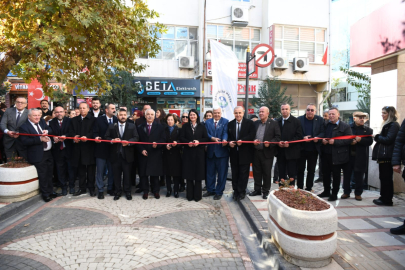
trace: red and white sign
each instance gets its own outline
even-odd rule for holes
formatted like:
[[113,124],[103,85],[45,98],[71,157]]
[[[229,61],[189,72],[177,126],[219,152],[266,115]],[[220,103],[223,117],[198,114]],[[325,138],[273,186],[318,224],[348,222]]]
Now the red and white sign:
[[[250,82],[248,91],[248,95],[251,95],[256,96],[257,94],[258,86],[258,82],[254,81],[255,82]],[[244,98],[245,94],[245,84],[238,83],[237,93],[238,97],[239,95]],[[212,85],[211,83],[207,86],[209,87],[209,91],[204,91],[209,95],[205,95],[208,97],[212,97]]]
[[248,109],[248,113],[249,115],[253,115],[254,113],[254,109]]
[[169,113],[174,114],[175,114],[179,117],[181,117],[180,110],[170,109],[169,108]]
[[[45,96],[42,87],[42,85],[35,79],[30,82],[27,87],[28,93],[28,109],[41,107],[40,106],[40,102],[43,100],[48,100],[49,103],[51,99],[47,96]],[[59,83],[50,83],[51,88],[52,86],[55,90],[57,89],[61,89],[63,84]]]
[[272,47],[270,45],[266,44],[259,44],[253,49],[252,54],[256,55],[256,65],[260,67],[268,67],[274,60],[274,51]]
[[[246,63],[238,63],[238,78],[246,78]],[[206,77],[212,77],[211,61],[207,61],[206,70]],[[258,69],[256,69],[255,72],[250,75],[249,78],[253,79],[257,79],[258,77]]]

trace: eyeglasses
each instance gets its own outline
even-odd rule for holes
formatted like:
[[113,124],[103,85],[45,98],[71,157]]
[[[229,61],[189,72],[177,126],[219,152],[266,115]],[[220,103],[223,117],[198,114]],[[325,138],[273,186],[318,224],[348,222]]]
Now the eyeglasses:
[[316,110],[312,109],[307,109],[307,111],[314,112]]
[[188,118],[188,116],[182,116],[182,118]]
[[14,103],[19,104],[26,104],[26,102],[21,102],[17,101]]

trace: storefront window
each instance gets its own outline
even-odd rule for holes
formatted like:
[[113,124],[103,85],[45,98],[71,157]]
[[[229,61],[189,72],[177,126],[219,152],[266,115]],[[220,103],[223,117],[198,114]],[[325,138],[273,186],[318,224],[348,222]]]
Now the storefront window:
[[162,109],[164,110],[166,114],[171,113],[176,113],[179,117],[183,112],[187,112],[191,109],[196,109],[196,98],[157,98],[156,102],[157,104],[157,109]]

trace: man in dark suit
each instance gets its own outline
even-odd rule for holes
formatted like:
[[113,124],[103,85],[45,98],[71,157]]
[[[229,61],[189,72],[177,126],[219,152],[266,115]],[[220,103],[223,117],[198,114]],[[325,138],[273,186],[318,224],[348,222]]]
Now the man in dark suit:
[[8,161],[13,155],[17,155],[26,159],[27,157],[26,147],[22,144],[20,140],[17,140],[19,131],[19,127],[27,121],[28,111],[26,108],[27,104],[27,99],[23,97],[18,97],[15,102],[15,107],[9,108],[7,109],[1,119],[0,127],[4,134],[3,140],[5,153]]
[[57,105],[54,110],[56,117],[49,122],[49,134],[51,135],[60,136],[51,138],[54,143],[52,149],[53,159],[57,167],[58,179],[60,183],[62,190],[62,195],[65,196],[67,195],[67,189],[69,185],[70,190],[70,194],[74,194],[75,179],[75,175],[69,163],[70,162],[73,140],[65,140],[64,138],[68,132],[69,127],[71,119],[65,116],[65,112],[63,107]]
[[237,201],[245,198],[249,175],[250,165],[253,161],[254,146],[249,143],[244,144],[239,141],[253,141],[255,138],[255,131],[254,122],[251,120],[243,117],[244,113],[243,107],[237,106],[234,110],[235,119],[229,122],[228,127],[228,138],[230,149],[230,157],[232,177],[233,199]]
[[253,164],[254,186],[254,191],[249,194],[249,196],[255,196],[263,194],[263,199],[266,199],[270,191],[271,183],[271,170],[274,157],[277,153],[278,149],[277,145],[273,143],[271,144],[268,142],[279,142],[281,135],[280,129],[276,121],[269,119],[269,108],[265,107],[261,107],[259,110],[259,114],[260,120],[254,122],[255,130],[256,133],[254,143],[255,148]]
[[[300,157],[297,168],[298,169],[297,178],[297,187],[303,190],[304,184],[304,177],[305,169],[307,166],[306,191],[312,191],[314,180],[316,165],[318,157],[320,150],[321,141],[315,140],[314,141],[304,142],[301,143],[301,150]],[[307,106],[305,115],[297,117],[301,124],[303,136],[304,139],[315,138],[317,137],[322,138],[324,137],[324,119],[320,116],[316,115],[316,105],[311,103],[307,105]]]
[[44,134],[44,136],[21,136],[20,139],[21,143],[27,147],[27,161],[35,166],[37,170],[40,189],[44,201],[48,202],[59,195],[53,192],[53,185],[52,181],[53,171],[53,160],[51,152],[52,143],[49,137],[47,136],[48,132],[48,127],[44,121],[40,121],[41,117],[41,112],[37,109],[30,109],[28,113],[28,119],[24,124],[20,126],[20,132],[27,134]]
[[298,143],[289,144],[289,141],[301,140],[303,137],[302,133],[302,129],[300,121],[295,117],[291,115],[291,108],[289,104],[285,103],[281,105],[281,112],[282,116],[275,120],[279,123],[278,124],[281,132],[281,138],[279,144],[280,148],[277,155],[277,159],[279,172],[279,180],[284,179],[285,181],[287,176],[286,167],[288,171],[288,176],[290,181],[290,185],[295,185],[295,179],[297,175],[297,162],[300,157],[300,144]]
[[126,196],[127,200],[132,200],[131,191],[131,167],[133,166],[135,151],[135,145],[127,142],[135,142],[139,140],[139,137],[135,125],[127,122],[127,111],[121,108],[118,114],[119,124],[114,124],[109,126],[105,135],[105,140],[111,140],[111,149],[110,153],[113,166],[115,189],[115,195],[114,200],[118,200],[121,196],[122,192],[121,175],[123,175],[123,189]]
[[[114,196],[113,186],[114,178],[110,155],[110,147],[109,143],[103,142],[96,142],[94,153],[96,160],[96,183],[98,191],[98,199],[104,199],[104,176],[105,166],[108,170],[108,177],[107,194]],[[95,139],[104,140],[107,131],[109,126],[117,123],[118,121],[117,117],[114,116],[116,110],[114,104],[109,104],[106,108],[104,115],[98,117],[95,121],[93,129],[94,137]]]
[[46,116],[52,116],[53,112],[49,109],[49,101],[47,99],[43,99],[43,101],[42,99],[40,103],[42,114],[42,118],[44,118]]
[[226,182],[228,170],[229,150],[226,146],[228,138],[228,120],[222,117],[222,108],[213,108],[213,113],[214,117],[206,121],[205,125],[209,139],[214,142],[223,142],[223,144],[207,145],[206,172],[206,178],[207,192],[203,194],[203,198],[214,195],[214,200],[218,200],[222,197]]
[[69,132],[68,137],[75,137],[73,145],[71,160],[73,167],[78,171],[79,181],[79,189],[72,196],[78,196],[82,194],[86,194],[86,188],[88,188],[92,197],[96,196],[95,189],[95,164],[94,149],[95,143],[86,139],[94,138],[93,129],[95,118],[89,113],[89,106],[86,102],[82,102],[79,106],[80,115],[73,118],[69,127]]
[[[137,128],[141,125],[146,123],[146,115],[145,115],[147,110],[151,109],[151,106],[149,105],[144,105],[142,111],[142,116],[135,121],[135,124]],[[155,118],[154,121],[158,123],[160,123],[160,120],[157,118]],[[138,132],[139,134],[139,129]]]
[[164,174],[163,169],[162,144],[154,144],[157,143],[165,143],[165,137],[163,126],[155,121],[155,110],[149,109],[145,111],[146,123],[142,124],[138,127],[139,141],[142,142],[155,143],[153,144],[137,144],[139,167],[140,187],[143,191],[143,199],[148,199],[149,187],[149,182],[148,178],[150,178],[150,182],[153,194],[156,199],[160,198],[159,192],[160,188],[159,181],[159,176]]
[[100,101],[98,97],[94,97],[93,99],[92,97],[92,107],[89,112],[90,114],[96,118],[97,118],[105,114],[104,110],[101,109],[101,105]]

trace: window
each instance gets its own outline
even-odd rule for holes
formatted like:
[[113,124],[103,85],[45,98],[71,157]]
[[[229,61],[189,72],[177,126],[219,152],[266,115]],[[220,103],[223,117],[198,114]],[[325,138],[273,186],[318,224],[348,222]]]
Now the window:
[[197,50],[198,48],[197,44],[198,40],[197,27],[173,26],[167,26],[167,32],[163,34],[158,36],[158,44],[160,45],[161,49],[155,58],[149,57],[155,59],[162,59],[173,60],[178,59],[179,56],[193,56],[196,62],[198,59],[198,54]]
[[242,2],[251,2],[251,0],[233,0],[231,1]]
[[214,39],[229,47],[233,51],[234,51],[237,57],[240,62],[245,62],[246,58],[246,50],[249,45],[251,52],[254,47],[260,43],[260,29],[255,29],[246,27],[242,28],[226,26],[216,25],[207,25],[207,34],[206,32],[208,43],[208,52],[210,49],[209,39]]
[[323,29],[304,27],[286,26],[280,25],[275,25],[274,30],[274,35],[275,39],[274,44],[275,53],[277,56],[288,57],[291,62],[294,57],[308,57],[310,62],[314,63],[318,63],[322,62],[322,58],[326,48],[326,43],[325,37],[326,31],[327,30]]

